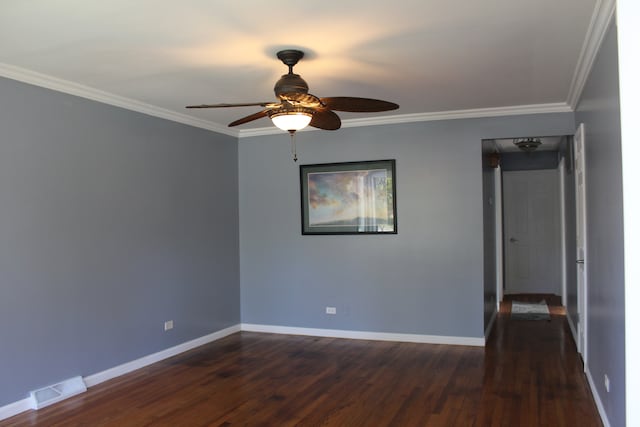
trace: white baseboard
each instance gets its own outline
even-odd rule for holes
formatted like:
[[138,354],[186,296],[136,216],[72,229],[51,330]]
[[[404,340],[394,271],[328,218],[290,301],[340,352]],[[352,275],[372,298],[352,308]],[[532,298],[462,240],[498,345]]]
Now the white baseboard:
[[485,336],[485,343],[489,337],[489,336],[494,325],[495,321],[497,317],[498,311],[494,311],[489,322],[485,330],[484,338]]
[[0,421],[14,416],[22,412],[32,409],[32,398],[26,398],[12,403],[11,403],[0,408]]
[[[237,332],[242,331],[314,336],[370,340],[406,342],[473,346],[485,346],[485,338],[390,333],[354,331],[326,329],[304,328],[250,324],[239,324],[158,352],[85,377],[84,381],[87,387],[91,387],[101,383],[125,374],[222,338]],[[25,399],[0,407],[0,421],[28,410],[32,409],[32,402],[30,398]]]
[[141,358],[106,370],[83,378],[88,388],[106,381],[160,361],[222,338],[240,331],[240,325],[235,325],[230,327],[161,351]]
[[611,426],[608,419],[605,409],[590,372],[587,366],[585,369],[585,373],[594,399],[604,427],[609,427]]
[[241,323],[241,331],[299,335],[368,340],[407,342],[437,344],[477,346],[485,346],[485,338],[431,335],[395,333],[370,332],[343,330],[291,327],[272,325],[251,324]]
[[[168,358],[190,350],[208,343],[218,340],[241,330],[240,325],[238,324],[193,340],[178,345],[115,367],[114,367],[83,378],[87,387],[91,387],[101,383]],[[25,399],[0,407],[0,421],[26,411],[32,409],[32,399],[26,397]]]
[[567,312],[566,317],[566,318],[568,322],[571,333],[573,337],[574,343],[576,347],[576,350],[579,351],[578,344],[578,338],[577,331],[570,315]]

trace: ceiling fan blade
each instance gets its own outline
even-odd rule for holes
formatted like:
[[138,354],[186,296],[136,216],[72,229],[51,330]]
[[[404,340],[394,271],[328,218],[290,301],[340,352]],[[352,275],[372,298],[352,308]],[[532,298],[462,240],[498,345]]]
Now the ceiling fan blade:
[[341,121],[338,115],[332,111],[328,109],[322,108],[318,108],[314,113],[311,121],[308,126],[310,126],[325,130],[338,130],[341,126]]
[[350,112],[378,112],[394,110],[399,108],[398,104],[386,101],[366,98],[348,97],[330,97],[326,98],[320,98],[325,107],[332,110]]
[[236,126],[255,120],[259,119],[268,115],[269,110],[263,110],[261,111],[253,114],[242,118],[237,120],[233,122],[228,125],[230,127]]
[[274,103],[270,102],[258,102],[254,103],[227,103],[213,104],[209,104],[193,105],[187,106],[185,107],[191,109],[206,108],[219,108],[236,107],[255,106],[259,106],[266,107]]

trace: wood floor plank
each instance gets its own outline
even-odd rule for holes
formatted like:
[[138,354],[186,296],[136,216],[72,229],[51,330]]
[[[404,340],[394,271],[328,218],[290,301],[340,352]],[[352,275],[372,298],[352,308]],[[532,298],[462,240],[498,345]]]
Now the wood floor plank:
[[247,426],[426,426],[430,427],[473,426],[483,427],[520,426],[602,426],[561,307],[551,307],[551,321],[510,320],[508,300],[502,308],[486,348],[278,335],[242,332],[91,388],[86,393],[37,411],[30,411],[0,422],[0,427],[33,426],[217,426],[224,427]]

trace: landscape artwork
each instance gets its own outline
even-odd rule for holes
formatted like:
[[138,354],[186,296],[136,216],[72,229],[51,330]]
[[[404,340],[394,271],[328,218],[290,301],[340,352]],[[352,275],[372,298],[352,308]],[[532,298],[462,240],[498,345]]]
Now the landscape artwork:
[[395,198],[395,163],[392,159],[382,161],[374,161],[316,165],[302,165],[301,170],[303,225],[303,234],[361,234],[396,233]]

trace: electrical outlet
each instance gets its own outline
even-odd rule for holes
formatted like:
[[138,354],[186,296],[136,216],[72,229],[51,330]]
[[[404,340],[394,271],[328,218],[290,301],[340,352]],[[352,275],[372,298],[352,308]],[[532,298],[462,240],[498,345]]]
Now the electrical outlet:
[[164,331],[167,331],[173,329],[174,325],[173,320],[169,320],[164,322]]
[[605,374],[604,377],[604,382],[605,388],[607,392],[610,392],[610,383],[609,378],[607,374]]
[[337,311],[336,312],[336,307],[326,307],[326,314],[328,314],[335,315]]

